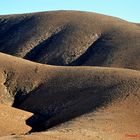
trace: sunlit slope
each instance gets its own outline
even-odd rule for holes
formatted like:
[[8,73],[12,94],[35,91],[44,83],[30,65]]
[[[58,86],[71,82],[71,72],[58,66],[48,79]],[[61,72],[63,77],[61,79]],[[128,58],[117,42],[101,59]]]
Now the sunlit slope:
[[[121,102],[129,97],[130,101],[127,102],[124,106],[130,103],[130,107],[132,103],[131,96],[133,100],[134,98],[135,111],[138,116],[139,112],[137,99],[139,102],[140,79],[140,75],[139,71],[130,70],[126,69],[109,68],[89,67],[58,67],[34,63],[18,58],[0,53],[0,69],[1,77],[3,77],[1,81],[1,103],[9,105],[35,113],[45,116],[46,119],[41,122],[35,126],[31,126],[35,129],[42,129],[49,128],[56,125],[87,113],[92,112],[96,112],[96,108],[97,109],[104,107],[107,105],[111,106],[111,104],[117,102]],[[134,111],[132,107],[130,111]]]
[[26,119],[30,118],[33,114],[28,112],[27,112],[17,109],[7,106],[0,104],[0,136],[11,135],[20,134],[24,134],[30,131],[32,128],[26,124]]

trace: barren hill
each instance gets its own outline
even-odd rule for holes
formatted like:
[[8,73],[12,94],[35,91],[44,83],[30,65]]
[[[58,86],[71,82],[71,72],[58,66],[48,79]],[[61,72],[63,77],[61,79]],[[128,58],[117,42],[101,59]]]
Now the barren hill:
[[58,11],[54,12],[46,12],[29,14],[15,15],[0,16],[0,51],[6,53],[24,58],[30,60],[37,62],[54,65],[72,65],[77,66],[81,65],[94,66],[102,66],[121,67],[135,69],[140,69],[139,61],[140,57],[139,53],[140,53],[139,47],[140,41],[140,28],[135,24],[116,18],[98,14],[94,13],[83,12],[73,11]]
[[[25,120],[27,124],[32,127],[32,131],[36,131],[45,130],[52,127],[75,118],[76,117],[80,117],[80,118],[69,123],[68,127],[59,129],[67,130],[72,124],[72,132],[77,128],[85,129],[89,127],[90,131],[95,131],[94,127],[90,127],[95,123],[95,127],[101,131],[103,126],[107,129],[113,129],[116,133],[128,131],[139,131],[139,121],[138,117],[140,114],[138,106],[139,106],[140,90],[140,75],[139,71],[124,69],[111,68],[93,67],[63,67],[44,65],[31,62],[22,59],[0,53],[0,57],[1,91],[1,104],[5,104],[25,110],[29,111],[36,114],[40,115],[40,118],[33,122],[32,119],[33,118]],[[103,115],[104,121],[105,121],[114,126],[108,127],[105,122],[100,125],[100,120],[97,120]],[[110,116],[112,118],[112,122],[107,119]],[[81,117],[80,116],[86,114],[90,114],[86,116]],[[84,122],[79,125],[79,120]],[[89,137],[94,137],[91,133]],[[83,133],[82,129],[79,135]],[[124,125],[122,126],[122,121]],[[126,122],[129,121],[129,124]],[[116,113],[117,115],[113,114]]]
[[74,11],[57,11],[55,12],[47,12],[16,15],[10,15],[0,16],[0,136],[0,140],[36,140],[40,139],[61,140],[73,140],[77,139],[86,140],[106,140],[110,139],[115,140],[122,140],[135,136],[135,139],[139,139],[140,125],[140,108],[140,62],[140,31],[139,24],[131,23],[117,18],[94,13]]

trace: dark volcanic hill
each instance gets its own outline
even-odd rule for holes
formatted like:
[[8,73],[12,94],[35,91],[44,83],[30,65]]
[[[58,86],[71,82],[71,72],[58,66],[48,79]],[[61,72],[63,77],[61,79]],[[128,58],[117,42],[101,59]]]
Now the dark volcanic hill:
[[0,51],[9,54],[20,57],[37,62],[54,65],[70,65],[77,66],[81,65],[96,66],[100,66],[121,67],[135,69],[140,69],[139,61],[140,59],[140,28],[135,24],[116,18],[93,13],[73,11],[57,11],[55,12],[46,12],[29,14],[15,15],[0,16]]

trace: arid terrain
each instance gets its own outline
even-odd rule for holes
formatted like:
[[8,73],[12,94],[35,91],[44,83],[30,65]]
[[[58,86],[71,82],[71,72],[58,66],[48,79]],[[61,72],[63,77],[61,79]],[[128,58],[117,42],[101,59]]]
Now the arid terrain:
[[140,50],[140,24],[133,23],[117,18],[95,13],[74,11],[55,11],[51,12],[46,12],[26,14],[8,15],[0,16],[0,140],[40,140],[44,139],[49,140],[74,140],[78,139],[85,140],[111,140],[140,139]]

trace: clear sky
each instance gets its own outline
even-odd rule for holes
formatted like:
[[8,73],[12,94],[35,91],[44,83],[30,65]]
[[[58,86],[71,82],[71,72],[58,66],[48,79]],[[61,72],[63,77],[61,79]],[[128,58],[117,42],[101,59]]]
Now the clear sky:
[[136,22],[140,23],[140,0],[0,0],[0,15],[9,14],[26,13],[43,11],[62,10],[74,10],[87,11],[100,13],[114,16],[119,17],[132,22]]

